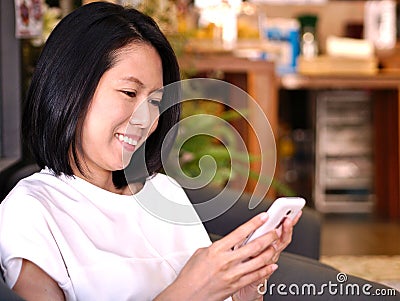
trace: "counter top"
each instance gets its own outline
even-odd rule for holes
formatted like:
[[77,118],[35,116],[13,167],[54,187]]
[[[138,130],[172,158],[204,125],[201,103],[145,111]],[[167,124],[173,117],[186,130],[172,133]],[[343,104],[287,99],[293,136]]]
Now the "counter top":
[[[289,74],[281,76],[276,76],[276,83],[281,87],[287,89],[299,89],[304,88],[311,89],[342,88],[363,88],[367,87],[373,89],[397,89],[400,85],[400,69],[393,71],[380,71],[375,74],[340,74],[318,75]],[[179,61],[182,69],[190,72],[192,70],[196,72],[210,71],[239,72],[249,71],[255,73],[268,71],[269,74],[274,67],[274,63],[269,61],[257,60],[252,60],[235,56],[231,53],[187,53],[179,57]]]
[[396,89],[400,87],[400,70],[395,72],[380,72],[374,75],[312,75],[290,74],[282,76],[278,79],[278,83],[282,88],[289,89],[298,89],[305,88],[309,89],[344,88],[358,88],[381,89]]
[[179,63],[182,69],[188,70],[190,72],[191,69],[198,72],[207,71],[211,71],[238,72],[249,71],[253,72],[262,71],[270,71],[274,70],[274,64],[268,61],[252,60],[247,59],[234,56],[231,54],[221,53],[223,54],[208,54],[193,53],[189,54],[184,54],[179,57]]

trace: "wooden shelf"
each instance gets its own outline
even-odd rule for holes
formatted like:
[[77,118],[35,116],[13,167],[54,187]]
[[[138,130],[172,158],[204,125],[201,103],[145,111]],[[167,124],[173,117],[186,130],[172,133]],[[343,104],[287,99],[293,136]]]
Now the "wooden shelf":
[[375,156],[374,163],[375,167],[374,174],[376,201],[374,211],[378,216],[389,218],[394,220],[400,218],[400,70],[394,71],[384,71],[380,72],[375,75],[334,75],[314,76],[298,75],[300,74],[282,76],[278,81],[279,87],[285,89],[322,89],[365,89],[370,90],[373,96],[374,104],[374,131],[373,135],[374,139],[374,150]]
[[314,76],[294,74],[292,75],[284,75],[279,80],[279,84],[282,88],[289,89],[328,89],[353,88],[383,89],[396,89],[400,88],[400,70],[395,72],[381,72],[374,75],[328,75]]
[[[375,75],[339,75],[309,76],[296,74],[277,77],[275,73],[275,67],[273,63],[264,61],[253,61],[243,58],[236,57],[229,53],[209,54],[188,53],[178,58],[182,69],[193,70],[198,73],[214,71],[219,71],[225,74],[231,83],[248,92],[254,99],[268,118],[276,138],[278,126],[278,92],[279,88],[286,89],[367,89],[373,93],[374,103],[374,150],[376,155],[375,162],[375,182],[377,202],[374,210],[378,215],[394,219],[400,218],[400,91],[400,70],[381,72]],[[259,142],[255,136],[250,131],[246,143],[250,152],[256,154],[260,153]],[[261,167],[253,162],[252,169],[257,171]],[[248,188],[251,192],[254,187],[253,182]],[[250,122],[257,122],[257,118],[253,118]],[[243,79],[240,74],[245,76],[245,83]]]

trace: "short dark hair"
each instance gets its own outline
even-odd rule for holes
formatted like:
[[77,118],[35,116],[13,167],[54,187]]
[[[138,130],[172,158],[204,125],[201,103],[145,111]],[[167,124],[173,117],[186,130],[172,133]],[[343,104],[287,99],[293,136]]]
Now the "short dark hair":
[[[77,152],[81,150],[80,126],[85,116],[99,81],[103,74],[112,67],[117,50],[133,42],[149,44],[155,48],[161,58],[163,71],[163,86],[180,80],[179,66],[174,51],[168,41],[152,18],[135,9],[104,2],[95,2],[80,7],[61,20],[49,37],[39,58],[23,108],[22,125],[22,139],[30,149],[39,166],[51,168],[57,174],[73,175],[69,153],[71,147],[74,162],[82,173],[81,162],[78,161]],[[161,147],[172,147],[173,141],[164,141],[168,131],[179,121],[180,107],[176,96],[164,95],[161,104],[161,113],[157,129],[147,140],[145,150],[141,152],[145,157],[146,168],[150,175],[162,167],[161,156]],[[113,178],[116,186],[126,185],[126,180],[122,176],[124,171],[116,171]],[[132,157],[139,156],[141,147]]]

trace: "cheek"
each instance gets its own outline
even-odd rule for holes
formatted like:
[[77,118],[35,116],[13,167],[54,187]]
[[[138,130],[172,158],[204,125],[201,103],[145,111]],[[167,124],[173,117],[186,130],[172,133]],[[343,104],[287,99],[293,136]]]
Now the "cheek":
[[149,135],[155,131],[158,125],[159,117],[157,117],[153,122],[150,128],[149,129]]
[[150,111],[151,116],[151,120],[152,120],[151,124],[149,128],[149,135],[154,132],[158,125],[159,118],[160,114],[159,113],[159,109],[157,108],[155,108]]

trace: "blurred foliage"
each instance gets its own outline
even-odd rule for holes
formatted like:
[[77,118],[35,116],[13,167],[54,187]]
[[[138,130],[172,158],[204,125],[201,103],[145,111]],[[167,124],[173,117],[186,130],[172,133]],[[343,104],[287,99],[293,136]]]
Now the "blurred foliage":
[[166,36],[177,56],[181,55],[189,38],[194,34],[187,30],[182,26],[184,15],[186,11],[183,5],[178,5],[183,1],[163,0],[142,0],[134,7],[138,10],[152,17],[157,23],[161,30]]
[[[244,151],[238,150],[236,137],[231,126],[221,126],[220,118],[229,123],[237,121],[246,116],[247,111],[243,110],[239,112],[232,109],[229,109],[222,104],[211,100],[204,100],[196,99],[183,102],[182,109],[182,120],[186,121],[181,124],[179,130],[182,137],[178,136],[176,145],[183,145],[179,151],[179,159],[180,167],[185,174],[192,178],[199,176],[200,172],[201,159],[207,156],[211,156],[215,160],[216,168],[210,185],[222,187],[230,180],[234,180],[238,178],[252,179],[273,187],[279,195],[292,196],[297,195],[288,185],[276,179],[261,177],[259,173],[249,170],[246,164],[260,160],[260,156],[257,156]],[[185,132],[190,133],[212,133],[213,136],[204,134],[196,135],[192,136],[185,141],[179,141],[185,137]],[[197,119],[191,119],[186,117],[201,115],[201,122]]]
[[[237,112],[231,109],[227,110],[223,104],[214,101],[194,99],[196,100],[185,101],[182,106],[182,119],[184,122],[180,124],[180,134],[178,136],[176,145],[182,145],[179,154],[180,167],[187,176],[194,178],[200,174],[200,160],[206,156],[210,156],[215,160],[216,166],[212,181],[212,185],[219,186],[223,186],[229,179],[233,179],[246,171],[244,163],[251,161],[253,157],[245,152],[238,151],[236,137],[229,123],[242,117],[245,112]],[[186,141],[180,141],[185,138],[187,133],[208,133],[202,134],[190,135]],[[198,118],[187,118],[191,116],[201,116]],[[227,123],[221,122],[221,120],[226,121]],[[198,122],[200,117],[202,122]]]

